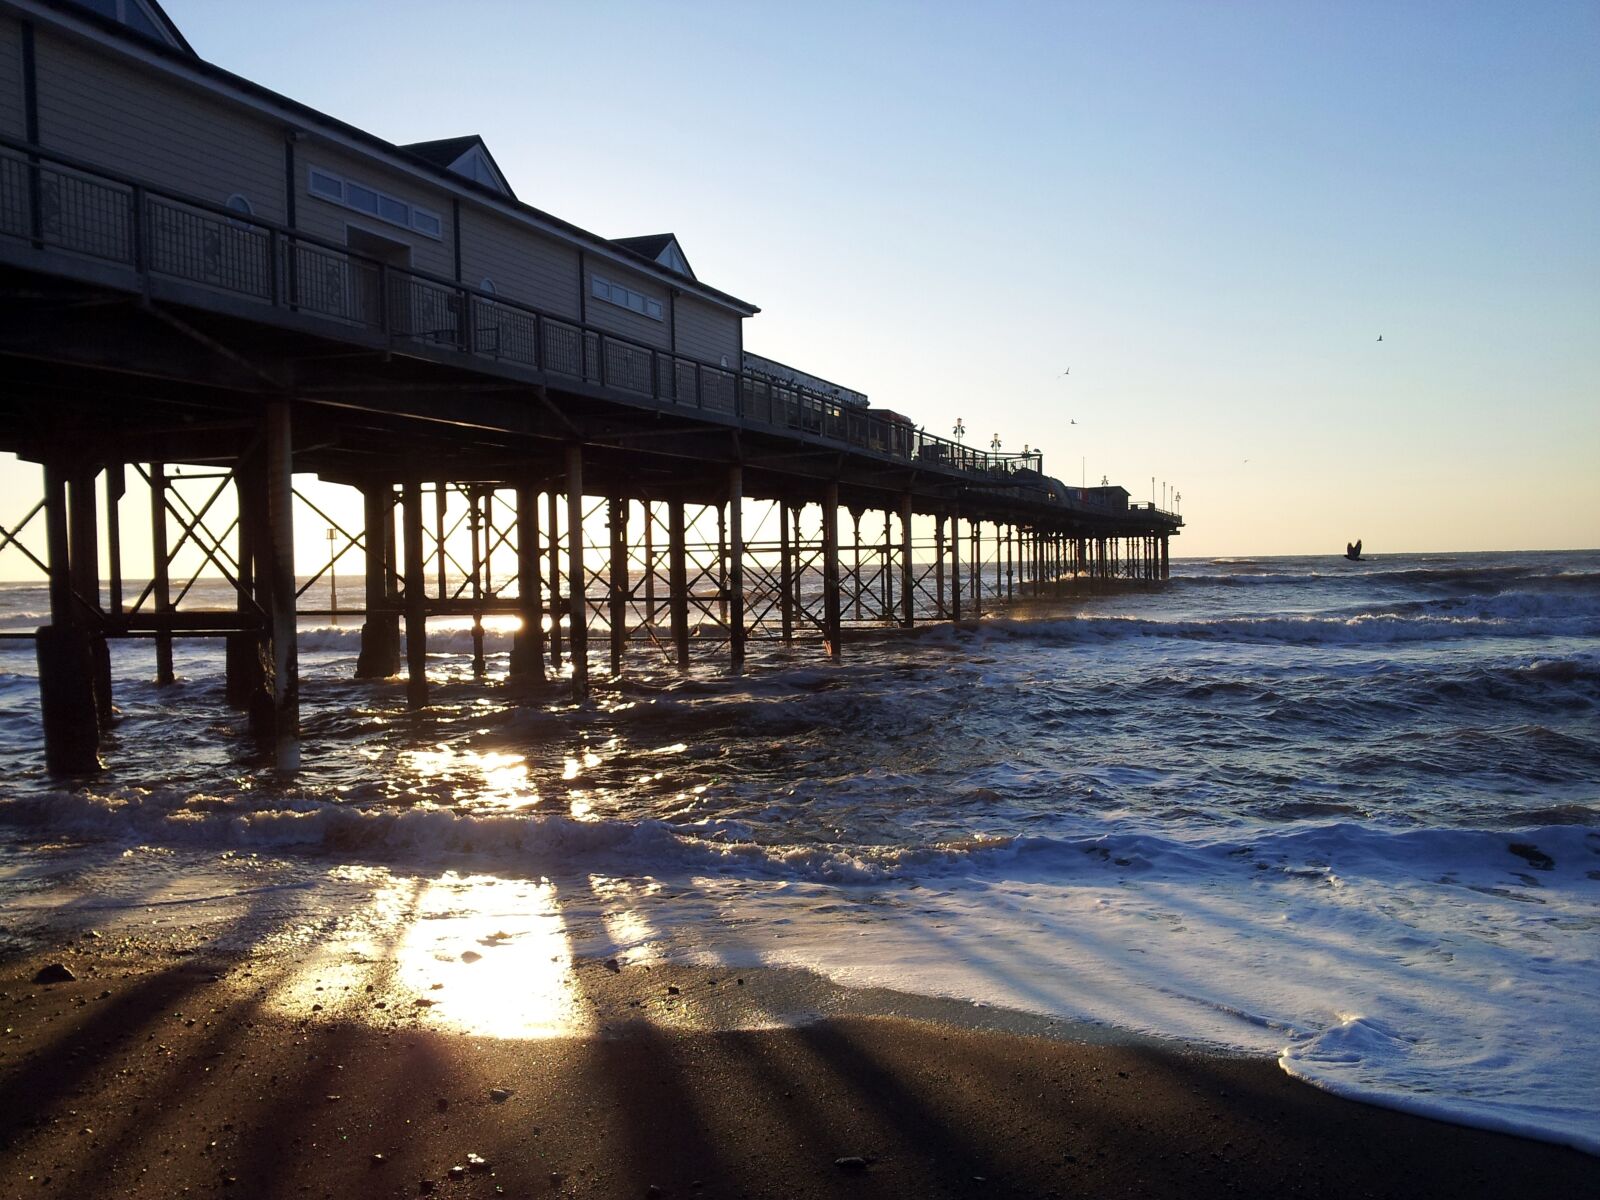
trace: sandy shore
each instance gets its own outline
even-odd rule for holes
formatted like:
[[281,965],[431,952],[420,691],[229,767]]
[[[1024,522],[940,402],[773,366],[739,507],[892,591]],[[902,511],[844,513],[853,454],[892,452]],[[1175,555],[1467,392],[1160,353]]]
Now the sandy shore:
[[[365,983],[342,974],[321,985],[303,977],[304,962],[173,948],[157,951],[84,935],[46,951],[13,952],[0,970],[0,1196],[461,1197],[1426,1196],[1593,1196],[1596,1161],[1574,1151],[1429,1121],[1341,1100],[1289,1079],[1272,1062],[1199,1054],[1172,1047],[1061,1040],[1004,1028],[973,1028],[961,1005],[841,992],[806,976],[578,961],[570,969],[592,1020],[589,1036],[507,1041],[453,1030],[433,1022],[433,1005],[373,964]],[[806,1010],[822,1018],[791,1027],[760,1028],[764,1014]],[[49,962],[64,962],[77,978],[52,985],[33,981]],[[299,969],[298,1000],[283,1004],[285,980]]]

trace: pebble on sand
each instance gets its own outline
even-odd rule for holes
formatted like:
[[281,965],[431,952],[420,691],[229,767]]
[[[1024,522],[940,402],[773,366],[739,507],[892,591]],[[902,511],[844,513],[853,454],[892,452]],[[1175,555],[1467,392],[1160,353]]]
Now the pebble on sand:
[[39,970],[33,978],[33,982],[43,984],[49,984],[74,981],[77,977],[64,963],[56,962],[48,965]]

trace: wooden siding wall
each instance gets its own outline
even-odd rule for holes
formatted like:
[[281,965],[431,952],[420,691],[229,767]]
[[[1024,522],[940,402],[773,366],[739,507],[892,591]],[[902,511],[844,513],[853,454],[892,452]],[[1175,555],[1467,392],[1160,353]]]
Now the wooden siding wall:
[[[445,190],[429,188],[358,155],[314,138],[306,138],[296,146],[297,229],[345,245],[350,225],[411,246],[411,267],[451,279],[455,273],[450,196]],[[309,168],[314,166],[428,210],[440,218],[443,237],[436,240],[414,230],[395,225],[309,193]]]
[[676,304],[676,348],[678,353],[717,365],[725,358],[728,366],[737,370],[741,365],[741,331],[738,317],[707,304],[691,296],[679,295]]
[[149,72],[40,30],[36,37],[36,65],[41,145],[220,204],[236,192],[247,197],[258,217],[284,220],[283,138],[278,129],[241,111],[202,101],[186,89],[153,77]]
[[461,214],[462,244],[462,283],[478,287],[486,277],[492,279],[498,296],[531,305],[553,315],[576,320],[580,314],[579,289],[579,254],[574,247],[535,234],[490,211],[464,205]]
[[[588,324],[659,349],[670,349],[670,334],[667,311],[670,301],[667,287],[605,260],[590,260],[586,264],[584,283]],[[594,296],[592,282],[596,275],[610,282],[621,284],[659,302],[663,311],[662,320],[655,320]]]
[[0,16],[0,134],[21,140],[26,135],[23,78],[21,58],[21,31],[20,22]]

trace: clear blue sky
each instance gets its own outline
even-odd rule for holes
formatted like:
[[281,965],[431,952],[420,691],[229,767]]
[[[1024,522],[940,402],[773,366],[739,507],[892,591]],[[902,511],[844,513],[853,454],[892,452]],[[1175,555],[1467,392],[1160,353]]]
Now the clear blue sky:
[[1360,535],[1371,551],[1600,546],[1600,4],[1496,3],[675,4],[374,3],[280,0],[271,6],[164,0],[201,56],[396,142],[481,132],[523,199],[609,237],[674,230],[702,279],[764,307],[747,325],[746,346],[850,385],[942,433],[962,416],[971,442],[1043,446],[1047,469],[1070,480],[1107,475],[1148,499],[1152,476],[1183,491],[1184,553],[1287,553],[1332,550]]

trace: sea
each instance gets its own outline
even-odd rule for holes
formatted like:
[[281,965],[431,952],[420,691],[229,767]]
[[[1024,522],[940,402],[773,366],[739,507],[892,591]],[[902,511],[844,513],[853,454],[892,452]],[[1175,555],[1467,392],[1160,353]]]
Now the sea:
[[[44,773],[32,644],[0,640],[0,949],[31,945],[84,920],[221,945],[229,935],[204,913],[249,910],[255,947],[291,944],[323,963],[398,956],[403,977],[464,971],[472,986],[444,990],[429,1019],[505,1036],[549,1036],[582,1026],[562,975],[577,957],[811,971],[837,984],[1035,1019],[1036,1026],[1274,1057],[1289,1074],[1349,1098],[1600,1151],[1600,552],[1177,559],[1166,586],[1020,603],[967,624],[861,634],[833,664],[816,643],[755,645],[746,673],[731,677],[712,653],[686,673],[641,650],[627,675],[576,704],[561,682],[527,691],[504,684],[510,628],[490,624],[487,679],[474,678],[467,623],[438,623],[429,643],[434,706],[409,713],[402,680],[354,682],[358,621],[304,620],[300,638],[304,770],[283,779],[258,759],[224,700],[220,642],[180,642],[177,686],[157,688],[149,642],[114,648],[116,724],[102,775],[68,786]],[[0,584],[0,629],[27,629],[44,621],[41,587]]]

